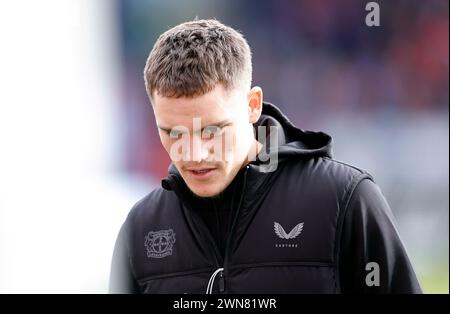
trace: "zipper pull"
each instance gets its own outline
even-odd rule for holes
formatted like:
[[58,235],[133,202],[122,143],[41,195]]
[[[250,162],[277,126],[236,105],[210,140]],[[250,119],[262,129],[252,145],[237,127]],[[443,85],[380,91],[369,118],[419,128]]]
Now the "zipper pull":
[[221,293],[225,292],[225,281],[223,275],[223,270],[220,274],[219,281],[219,292]]

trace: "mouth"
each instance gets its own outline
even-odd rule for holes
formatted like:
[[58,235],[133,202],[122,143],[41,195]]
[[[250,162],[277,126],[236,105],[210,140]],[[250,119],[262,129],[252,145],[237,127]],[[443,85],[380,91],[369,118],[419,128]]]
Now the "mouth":
[[188,173],[195,178],[206,178],[211,176],[216,170],[216,168],[200,168],[196,169],[187,169]]

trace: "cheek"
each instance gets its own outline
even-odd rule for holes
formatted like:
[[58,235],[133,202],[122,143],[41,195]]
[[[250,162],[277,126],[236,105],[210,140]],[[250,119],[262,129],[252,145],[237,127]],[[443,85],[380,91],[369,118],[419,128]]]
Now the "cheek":
[[[177,160],[178,156],[181,156],[181,151],[181,145],[178,145],[174,146],[174,144],[176,141],[176,139],[173,139],[168,136],[162,135],[161,134],[160,139],[162,144],[167,153],[171,159],[173,161]],[[180,148],[180,149],[175,149],[180,151],[179,152],[175,151],[174,152],[174,148]]]
[[169,138],[167,136],[163,135],[160,134],[160,140],[162,145],[169,154],[170,148],[171,143]]
[[235,128],[230,128],[225,132],[225,136],[222,137],[222,144],[224,148],[223,150],[225,154],[228,158],[227,161],[230,161],[230,157],[234,155],[236,152],[236,148],[238,147],[239,139],[239,134]]
[[236,128],[235,132],[234,149],[236,154],[240,154],[244,151],[248,150],[249,143],[249,139],[248,128],[244,127],[244,125],[239,126],[241,127]]
[[244,151],[246,150],[242,149],[247,146],[245,136],[241,133],[242,131],[238,128],[233,128],[228,130],[223,137],[223,143],[222,141],[223,149],[223,153],[225,157],[224,161],[230,164],[233,164],[241,159]]

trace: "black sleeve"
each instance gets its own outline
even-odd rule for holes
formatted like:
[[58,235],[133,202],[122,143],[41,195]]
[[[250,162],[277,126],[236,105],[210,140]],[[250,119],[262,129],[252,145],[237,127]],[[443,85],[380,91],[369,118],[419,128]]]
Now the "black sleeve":
[[126,228],[126,224],[123,224],[120,230],[115,244],[111,266],[110,278],[109,283],[109,293],[116,294],[127,294],[140,293],[138,285],[132,271],[130,262],[128,246],[128,236]]
[[[339,254],[339,272],[341,293],[422,293],[422,291],[399,235],[394,222],[394,217],[388,204],[377,185],[369,179],[364,179],[356,187],[350,199],[343,221]],[[377,268],[379,274],[377,283]],[[367,263],[377,263],[378,267],[374,264]]]

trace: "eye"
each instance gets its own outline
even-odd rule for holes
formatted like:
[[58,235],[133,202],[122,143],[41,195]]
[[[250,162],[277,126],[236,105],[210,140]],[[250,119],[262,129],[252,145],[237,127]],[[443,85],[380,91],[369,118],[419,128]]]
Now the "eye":
[[219,136],[222,134],[223,130],[223,129],[217,126],[208,126],[203,129],[203,134],[205,138],[211,138],[215,136]]
[[169,132],[165,132],[172,138],[178,138],[184,133],[181,131],[176,129],[172,129],[169,134]]
[[205,128],[204,127],[204,132],[208,134],[211,133],[215,133],[213,134],[220,132],[221,132],[221,128],[217,126],[209,126]]

